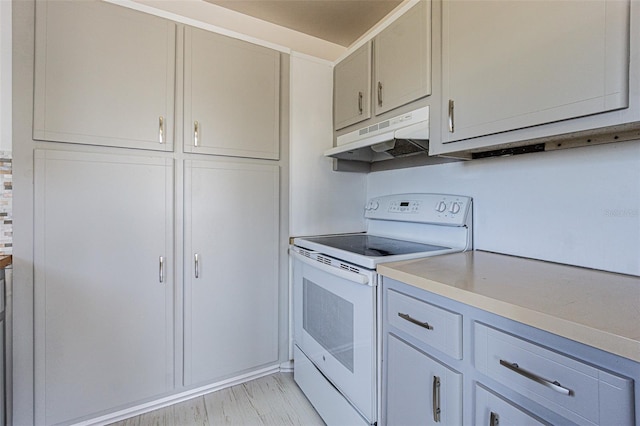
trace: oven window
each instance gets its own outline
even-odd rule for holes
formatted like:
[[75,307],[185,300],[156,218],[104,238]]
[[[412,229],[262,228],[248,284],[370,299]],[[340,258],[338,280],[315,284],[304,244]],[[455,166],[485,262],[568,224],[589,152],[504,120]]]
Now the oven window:
[[307,279],[303,279],[303,329],[317,342],[322,346],[350,371],[354,372],[354,350],[353,346],[354,338],[354,307],[352,303],[326,290]]

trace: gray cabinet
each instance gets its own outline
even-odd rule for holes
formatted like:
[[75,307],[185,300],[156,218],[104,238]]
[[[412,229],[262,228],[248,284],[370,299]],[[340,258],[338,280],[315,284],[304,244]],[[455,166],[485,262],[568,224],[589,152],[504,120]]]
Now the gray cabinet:
[[173,150],[176,25],[170,21],[101,1],[37,1],[34,109],[33,139],[41,140],[169,151]]
[[541,426],[545,424],[520,408],[515,406],[487,389],[480,385],[476,385],[474,405],[475,413],[475,420],[474,424],[479,425],[499,426],[500,424],[504,425]]
[[185,384],[190,385],[224,379],[268,364],[272,365],[278,361],[279,235],[279,166],[245,162],[217,161],[187,161],[185,165],[185,257],[184,261],[185,305]]
[[[443,2],[442,44],[443,95],[442,100],[443,121],[442,126],[442,142],[452,146],[436,148],[436,153],[459,149],[453,142],[625,108],[629,105],[629,1],[598,0],[565,2],[497,2],[451,1]],[[474,144],[474,149],[497,143],[488,139]],[[515,136],[506,140],[535,136],[531,132],[526,136]]]
[[419,2],[387,27],[376,36],[337,64],[334,69],[334,127],[336,131],[371,118],[373,111],[377,116],[431,94],[431,0],[424,0]]
[[431,1],[425,0],[419,2],[374,38],[374,66],[375,114],[378,115],[430,94],[431,90]]
[[333,90],[334,100],[334,129],[338,130],[367,119],[371,117],[371,57],[371,42],[370,40],[334,67],[334,86]]
[[280,144],[279,114],[280,110],[280,52],[195,28],[186,27],[185,31],[184,54],[184,152],[268,159],[278,159]]
[[67,422],[166,394],[174,388],[174,371],[173,186],[173,160],[133,155],[119,155],[56,151],[35,151],[34,327],[35,331],[35,423],[40,425]]
[[448,425],[462,425],[462,374],[455,371],[403,340],[392,334],[388,334],[386,341],[388,367],[385,382],[386,400],[384,405],[385,413],[385,424],[410,426],[443,424]]
[[[530,425],[553,424],[606,425],[630,426],[637,423],[636,416],[639,400],[637,392],[640,369],[637,362],[610,354],[403,283],[383,277],[383,313],[382,414],[383,424],[430,424],[435,418],[435,406],[440,408],[441,424],[466,424],[489,425],[507,424]],[[436,331],[446,328],[446,323],[438,322],[438,313],[434,307],[450,316],[460,316],[462,328],[446,330],[454,341],[461,339],[463,349],[461,359],[448,355]],[[434,377],[440,377],[440,394],[433,397],[437,386]]]

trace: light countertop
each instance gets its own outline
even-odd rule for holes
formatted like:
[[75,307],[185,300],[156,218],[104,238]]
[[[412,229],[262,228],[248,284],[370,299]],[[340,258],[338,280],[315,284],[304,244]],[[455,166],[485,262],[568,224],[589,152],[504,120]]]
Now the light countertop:
[[640,362],[640,278],[636,277],[486,252],[473,251],[377,265],[379,274],[519,322]]
[[8,266],[12,263],[12,256],[10,255],[0,255],[0,269],[4,268]]

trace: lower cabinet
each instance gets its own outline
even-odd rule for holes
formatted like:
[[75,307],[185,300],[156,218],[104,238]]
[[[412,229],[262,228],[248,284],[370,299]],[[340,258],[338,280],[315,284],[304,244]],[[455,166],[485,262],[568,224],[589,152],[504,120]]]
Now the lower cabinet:
[[35,425],[66,423],[167,393],[174,388],[174,355],[173,202],[173,160],[141,156],[52,151],[35,151],[35,246],[34,261],[35,379]]
[[279,166],[261,163],[205,160],[207,161],[185,161],[185,216],[184,220],[185,246],[184,262],[185,304],[184,362],[185,386],[223,379],[263,365],[276,363],[278,359],[279,181]]
[[[464,304],[388,278],[383,277],[382,304],[382,425],[468,424],[492,426],[503,425],[539,425],[552,424],[633,426],[640,417],[640,364]],[[451,352],[447,340],[459,343],[462,351]],[[443,329],[447,329],[448,339],[438,338]],[[456,320],[450,324],[438,318]]]
[[388,364],[386,386],[387,395],[386,404],[386,422],[390,425],[458,425],[462,425],[462,375],[437,361],[428,355],[392,334],[388,334],[387,344],[387,360]]
[[541,422],[521,409],[511,404],[480,385],[476,385],[475,390],[475,425],[480,426],[484,425],[487,426],[512,425],[527,425],[536,426],[546,424]]

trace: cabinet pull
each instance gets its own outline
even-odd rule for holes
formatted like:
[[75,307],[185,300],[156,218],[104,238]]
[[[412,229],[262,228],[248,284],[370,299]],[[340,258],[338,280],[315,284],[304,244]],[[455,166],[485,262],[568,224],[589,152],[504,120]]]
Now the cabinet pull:
[[433,414],[434,422],[440,422],[441,418],[440,399],[440,378],[434,375],[433,378],[432,388],[433,404],[432,403],[433,410]]
[[433,326],[432,326],[427,322],[422,322],[413,318],[408,314],[398,312],[398,316],[405,320],[424,328],[428,329],[429,330],[433,330]]
[[362,115],[363,113],[363,92],[359,91],[361,92],[358,92],[358,106],[359,114]]
[[557,381],[551,381],[543,378],[533,373],[523,369],[519,367],[517,363],[510,363],[507,361],[500,359],[500,365],[501,365],[513,371],[518,374],[553,390],[559,393],[570,396],[573,395],[573,391],[569,389],[564,387]]
[[165,117],[161,116],[159,118],[159,133],[158,135],[159,139],[159,143],[164,143],[164,122],[164,118]]
[[382,83],[380,82],[378,82],[378,105],[381,106],[382,106],[383,102],[383,95],[382,90],[383,92]]
[[195,278],[198,279],[199,277],[199,255],[197,252],[194,256],[194,262]]
[[194,121],[194,145],[195,147],[199,146],[199,123],[198,121]]
[[160,256],[159,259],[159,282],[162,283],[164,282],[164,268],[165,258],[162,256]]
[[449,131],[450,133],[454,133],[454,101],[450,99],[449,101],[448,108],[448,123]]
[[494,412],[490,412],[490,417],[489,426],[498,426],[499,424],[499,416],[498,414]]

